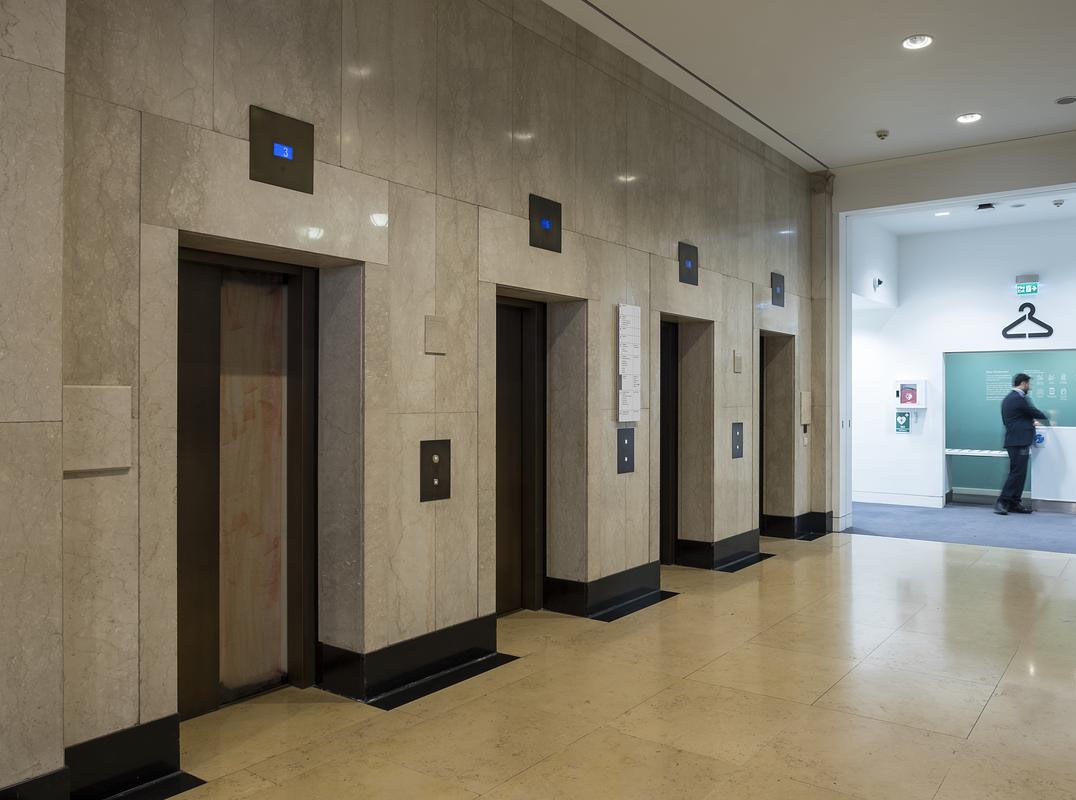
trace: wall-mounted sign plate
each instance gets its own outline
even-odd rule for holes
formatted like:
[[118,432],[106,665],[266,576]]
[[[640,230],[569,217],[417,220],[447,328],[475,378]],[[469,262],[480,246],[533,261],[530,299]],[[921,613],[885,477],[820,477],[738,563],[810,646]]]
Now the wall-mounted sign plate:
[[699,260],[698,247],[682,241],[678,245],[679,275],[679,282],[697,286],[699,282],[698,272],[699,268]]
[[785,280],[782,274],[771,272],[771,305],[781,307],[785,307]]
[[251,105],[249,109],[249,173],[250,179],[313,195],[313,168],[314,126],[306,122]]
[[744,426],[744,422],[732,422],[731,441],[731,450],[733,459],[743,458],[744,450],[744,437],[743,432]]
[[543,249],[558,253],[562,252],[561,219],[562,205],[557,202],[531,194],[529,198],[529,229],[530,233],[529,242],[532,247]]
[[617,473],[621,474],[634,472],[634,450],[635,432],[634,428],[625,427],[617,429]]
[[451,482],[451,440],[444,439],[420,441],[420,502],[450,498]]

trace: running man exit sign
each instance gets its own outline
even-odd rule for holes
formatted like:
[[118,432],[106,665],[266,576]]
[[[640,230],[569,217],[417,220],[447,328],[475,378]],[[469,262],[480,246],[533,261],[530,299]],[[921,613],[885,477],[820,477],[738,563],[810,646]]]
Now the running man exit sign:
[[1019,296],[1037,295],[1039,290],[1039,274],[1028,274],[1022,275],[1016,277],[1016,294]]

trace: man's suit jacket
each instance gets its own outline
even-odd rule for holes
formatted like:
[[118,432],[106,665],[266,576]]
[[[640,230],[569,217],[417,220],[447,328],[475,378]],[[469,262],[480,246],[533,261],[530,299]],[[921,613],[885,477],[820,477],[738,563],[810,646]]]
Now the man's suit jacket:
[[1043,412],[1032,405],[1028,398],[1014,389],[1003,399],[1001,406],[1001,414],[1005,428],[1004,447],[1024,447],[1029,446],[1034,442],[1035,432],[1034,419],[1047,419]]

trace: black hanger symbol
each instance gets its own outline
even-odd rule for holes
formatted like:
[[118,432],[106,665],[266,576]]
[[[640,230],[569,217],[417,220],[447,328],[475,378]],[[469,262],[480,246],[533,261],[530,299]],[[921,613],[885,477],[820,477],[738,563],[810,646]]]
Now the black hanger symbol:
[[[1035,317],[1035,306],[1029,302],[1025,302],[1017,309],[1025,315],[1012,322],[1002,330],[1002,337],[1010,339],[1033,338],[1045,338],[1051,336],[1054,331],[1053,327],[1043,322]],[[1012,333],[1013,330],[1027,320],[1039,326],[1042,330],[1029,333]]]

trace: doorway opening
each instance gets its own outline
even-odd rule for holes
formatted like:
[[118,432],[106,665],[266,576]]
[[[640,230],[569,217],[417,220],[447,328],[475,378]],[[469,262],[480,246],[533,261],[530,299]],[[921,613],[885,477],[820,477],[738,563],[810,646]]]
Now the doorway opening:
[[660,399],[659,514],[660,560],[662,564],[675,564],[677,540],[679,535],[679,379],[679,326],[675,321],[662,320],[660,332]]
[[759,514],[761,535],[789,538],[796,536],[795,491],[795,457],[797,412],[795,390],[796,369],[795,336],[761,331],[759,341],[759,424],[758,443],[759,463]]
[[178,524],[178,697],[180,718],[186,719],[283,684],[311,686],[315,675],[316,612],[317,274],[315,270],[180,248],[179,259],[177,520]]
[[524,608],[537,610],[543,607],[543,586],[546,562],[546,308],[543,303],[498,296],[497,306],[496,425],[496,606],[498,614],[506,614]]

